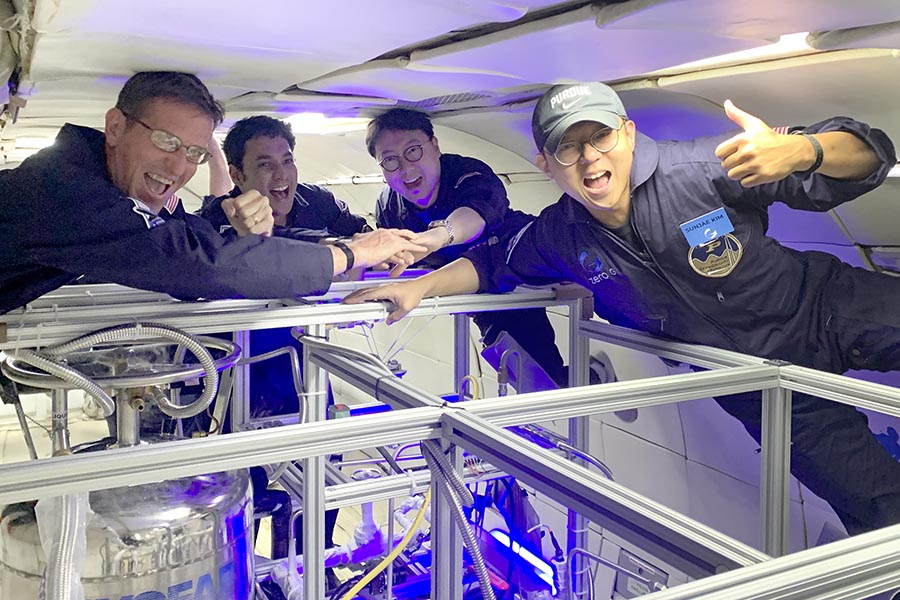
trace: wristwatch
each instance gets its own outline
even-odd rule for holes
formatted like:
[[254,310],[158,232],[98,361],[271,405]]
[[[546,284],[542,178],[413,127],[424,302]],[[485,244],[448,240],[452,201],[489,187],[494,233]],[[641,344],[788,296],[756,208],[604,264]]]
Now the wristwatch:
[[429,230],[433,229],[437,227],[443,227],[447,230],[448,236],[448,240],[444,243],[442,247],[445,247],[450,245],[454,242],[455,238],[452,226],[448,220],[444,219],[434,220],[427,225]]
[[341,239],[338,239],[331,242],[331,244],[341,250],[344,254],[346,258],[346,264],[345,271],[352,269],[355,263],[355,256],[353,252],[345,242]]

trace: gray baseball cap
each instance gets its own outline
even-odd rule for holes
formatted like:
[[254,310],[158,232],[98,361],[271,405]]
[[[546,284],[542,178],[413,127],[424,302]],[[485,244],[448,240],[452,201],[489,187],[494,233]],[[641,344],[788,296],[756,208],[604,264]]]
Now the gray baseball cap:
[[627,119],[626,111],[619,97],[613,89],[602,83],[579,83],[553,86],[538,101],[533,114],[532,127],[535,142],[539,151],[546,149],[549,153],[554,153],[567,129],[574,124],[583,121],[594,121],[613,128],[619,128],[619,118]]

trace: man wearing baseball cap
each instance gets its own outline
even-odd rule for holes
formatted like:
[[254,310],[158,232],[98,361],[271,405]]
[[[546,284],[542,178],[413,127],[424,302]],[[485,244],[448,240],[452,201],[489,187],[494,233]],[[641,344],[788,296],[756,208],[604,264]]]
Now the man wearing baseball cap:
[[[391,320],[400,318],[424,296],[481,291],[506,291],[520,283],[579,282],[594,292],[596,314],[610,322],[678,341],[708,345],[836,373],[853,369],[894,370],[900,367],[900,280],[847,265],[826,253],[794,251],[766,235],[769,205],[777,201],[802,210],[824,211],[859,196],[881,184],[896,161],[893,145],[883,132],[846,117],[835,117],[808,127],[777,130],[726,100],[725,113],[740,129],[721,136],[678,142],[657,142],[638,132],[617,94],[605,84],[591,83],[553,86],[538,100],[531,123],[537,148],[536,165],[559,185],[564,195],[506,244],[483,247],[445,268],[411,282],[363,292],[350,301],[387,298],[398,306]],[[791,465],[793,473],[815,493],[830,503],[851,535],[900,522],[900,465],[882,448],[867,427],[866,418],[854,408],[794,392]],[[760,438],[760,393],[756,392],[717,399],[756,439]]]

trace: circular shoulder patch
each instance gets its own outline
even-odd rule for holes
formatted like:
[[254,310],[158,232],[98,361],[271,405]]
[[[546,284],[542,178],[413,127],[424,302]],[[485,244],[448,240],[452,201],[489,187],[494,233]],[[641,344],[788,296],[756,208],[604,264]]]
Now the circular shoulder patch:
[[734,234],[729,233],[710,242],[691,247],[688,253],[688,261],[693,270],[704,277],[719,278],[729,275],[739,263],[743,253],[743,247],[739,239]]

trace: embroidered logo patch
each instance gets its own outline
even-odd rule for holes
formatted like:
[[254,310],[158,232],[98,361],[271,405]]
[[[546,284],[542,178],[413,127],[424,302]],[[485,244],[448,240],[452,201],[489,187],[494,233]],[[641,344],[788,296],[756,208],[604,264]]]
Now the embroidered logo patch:
[[693,270],[704,277],[719,278],[727,276],[735,269],[743,254],[743,247],[739,239],[734,234],[729,233],[712,241],[691,247],[688,253],[688,261]]
[[601,271],[603,266],[602,260],[598,257],[589,253],[585,250],[580,252],[578,259],[580,265],[590,274],[595,274]]
[[587,275],[587,280],[591,285],[595,285],[618,275],[618,272],[615,266],[606,265],[601,258],[589,250],[581,250],[578,255],[578,262],[585,271]]

